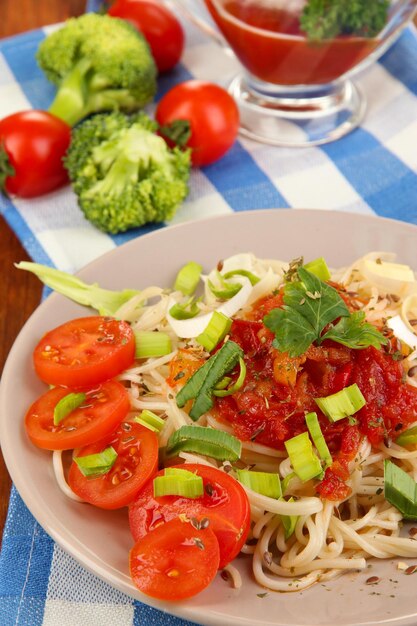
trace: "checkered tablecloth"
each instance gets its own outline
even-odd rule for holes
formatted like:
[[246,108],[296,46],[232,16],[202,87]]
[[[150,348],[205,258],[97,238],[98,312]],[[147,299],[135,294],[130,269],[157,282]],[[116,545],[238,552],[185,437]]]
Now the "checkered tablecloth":
[[[356,81],[368,100],[367,115],[361,127],[338,142],[319,148],[297,149],[275,148],[241,138],[222,160],[206,168],[192,171],[189,196],[172,223],[251,209],[272,208],[315,208],[373,214],[417,223],[417,39],[411,27],[384,57]],[[0,561],[0,626],[132,626],[183,626],[187,623],[148,607],[116,591],[84,570],[46,535],[30,514],[13,487]],[[100,255],[132,238],[165,226],[153,225],[115,236],[104,235],[85,220],[71,190],[67,188],[33,200],[0,200],[0,212],[35,261],[53,265],[67,271],[75,271]],[[53,27],[42,29],[0,41],[0,117],[29,107],[48,108],[55,90],[46,80],[36,64],[35,53],[40,42]],[[160,78],[158,98],[176,83],[194,77],[227,84],[237,70],[237,62],[189,24],[185,24],[187,43],[182,62],[173,72]]]

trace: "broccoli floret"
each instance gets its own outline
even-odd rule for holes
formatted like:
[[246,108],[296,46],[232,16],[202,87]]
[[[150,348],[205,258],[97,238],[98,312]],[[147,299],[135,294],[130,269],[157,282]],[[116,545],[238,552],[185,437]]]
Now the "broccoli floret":
[[51,34],[40,44],[37,55],[39,65],[50,81],[58,86],[58,91],[49,111],[72,126],[90,114],[103,111],[120,110],[128,112],[136,111],[152,100],[155,94],[157,70],[147,42],[132,25],[121,19],[91,13],[67,20],[63,28]]
[[190,150],[184,151],[177,147],[170,149],[162,138],[156,134],[157,124],[143,113],[130,116],[117,112],[107,114],[97,114],[73,129],[72,140],[65,161],[79,204],[87,219],[101,230],[115,234],[147,223],[170,220],[188,193],[187,183],[190,170]]
[[304,8],[300,18],[300,27],[307,35],[309,39],[316,41],[333,38],[342,35],[353,35],[365,37],[374,37],[381,31],[387,22],[389,5],[389,0],[309,0]]

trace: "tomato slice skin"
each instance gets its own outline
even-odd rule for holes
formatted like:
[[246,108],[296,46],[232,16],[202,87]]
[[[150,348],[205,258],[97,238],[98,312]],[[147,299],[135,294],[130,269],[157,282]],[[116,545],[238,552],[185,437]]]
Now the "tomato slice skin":
[[61,387],[51,389],[38,398],[30,407],[25,418],[26,431],[32,443],[41,448],[51,450],[65,450],[80,447],[96,441],[112,433],[126,416],[130,409],[130,401],[126,389],[118,381],[108,381],[87,392],[86,402],[61,420],[58,425],[54,425],[53,414],[55,406],[62,398],[70,393],[69,389]]
[[176,601],[192,597],[208,586],[215,576],[219,566],[219,544],[213,531],[209,528],[198,530],[188,521],[182,521],[177,517],[153,530],[138,541],[130,552],[129,557],[130,572],[133,581],[140,591],[150,596],[161,600]]
[[87,502],[97,507],[110,510],[120,508],[129,504],[135,497],[144,484],[156,473],[158,461],[158,439],[155,433],[135,422],[122,422],[117,431],[99,442],[84,447],[76,452],[77,457],[98,453],[111,445],[116,451],[118,456],[114,465],[108,473],[95,478],[86,478],[81,472],[74,460],[69,471],[68,481],[71,488],[75,493]]
[[135,341],[133,331],[128,323],[104,316],[92,316],[83,318],[78,318],[65,323],[48,332],[40,341],[34,350],[33,357],[35,370],[40,379],[49,384],[54,385],[66,386],[76,389],[88,388],[114,377],[130,366],[134,362],[135,348]]
[[[246,539],[250,525],[250,506],[246,493],[240,484],[232,477],[224,472],[214,468],[200,464],[187,464],[177,465],[177,467],[193,472],[202,477],[205,492],[203,496],[193,499],[174,496],[153,497],[153,481],[148,482],[138,495],[136,500],[129,506],[129,520],[131,532],[136,542],[158,526],[175,518],[180,514],[184,514],[189,518],[207,517],[210,523],[210,527],[218,539],[220,550],[220,568],[228,564],[240,551]],[[162,475],[162,471],[156,475]]]

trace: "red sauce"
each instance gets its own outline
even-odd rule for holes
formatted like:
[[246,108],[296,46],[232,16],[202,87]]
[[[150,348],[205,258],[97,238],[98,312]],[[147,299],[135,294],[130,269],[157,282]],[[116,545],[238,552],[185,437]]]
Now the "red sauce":
[[[334,465],[326,471],[326,476],[319,489],[319,493],[326,498],[339,499],[341,492],[346,494],[347,465],[356,455],[362,435],[366,435],[373,445],[377,445],[386,439],[395,438],[413,422],[417,420],[417,389],[405,383],[402,362],[395,359],[394,348],[378,350],[372,347],[361,350],[354,350],[328,340],[319,347],[311,346],[305,354],[299,367],[294,385],[279,384],[274,377],[274,360],[278,353],[272,346],[273,335],[260,321],[273,304],[280,305],[280,295],[262,299],[254,307],[249,320],[234,320],[229,337],[244,349],[247,374],[243,389],[232,396],[217,399],[216,406],[217,417],[232,425],[235,435],[242,440],[250,440],[278,449],[284,449],[284,441],[306,430],[305,412],[317,411],[323,433],[333,457]],[[356,414],[357,426],[350,425],[347,418],[332,424],[320,411],[313,398],[332,394],[353,383],[357,383],[366,400],[366,405]]]
[[268,4],[263,6],[259,0],[251,2],[239,0],[205,0],[210,13],[242,64],[256,77],[267,82],[280,85],[324,84],[333,81],[351,69],[371,53],[380,42],[376,39],[369,39],[358,37],[339,37],[319,44],[308,42],[299,27],[299,16]]

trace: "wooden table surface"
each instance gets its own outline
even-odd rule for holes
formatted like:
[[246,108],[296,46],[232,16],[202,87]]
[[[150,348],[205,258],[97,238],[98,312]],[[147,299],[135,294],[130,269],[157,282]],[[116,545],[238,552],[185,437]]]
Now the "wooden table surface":
[[[14,270],[13,263],[22,260],[30,260],[14,234],[0,216],[0,266],[1,270],[0,291],[0,373],[2,372],[5,360],[13,342],[24,323],[39,303],[42,289],[39,281],[33,276],[28,273]],[[1,0],[0,38],[61,21],[71,16],[81,15],[85,6],[85,0],[21,0]],[[0,543],[2,535],[8,504],[11,482],[0,451]]]

